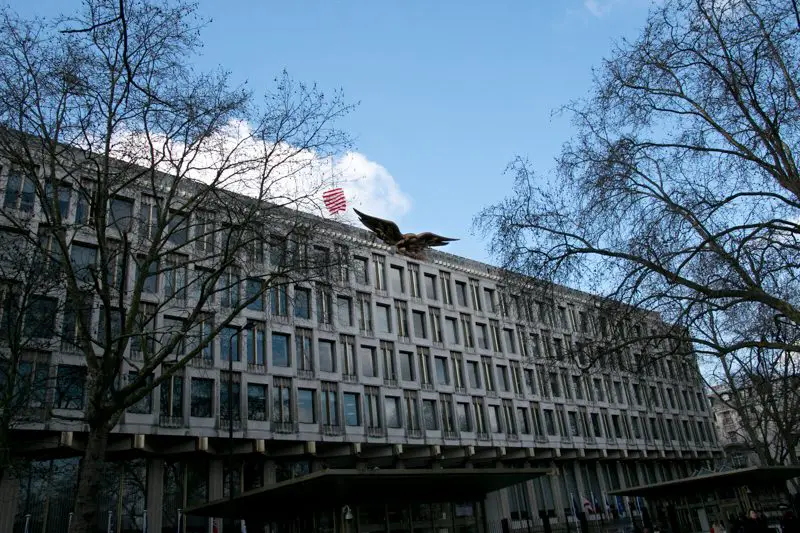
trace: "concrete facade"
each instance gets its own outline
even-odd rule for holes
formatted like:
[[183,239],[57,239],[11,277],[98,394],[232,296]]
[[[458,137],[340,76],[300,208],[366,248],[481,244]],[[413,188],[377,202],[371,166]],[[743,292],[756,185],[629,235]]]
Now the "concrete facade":
[[[239,332],[218,338],[206,352],[123,416],[109,445],[108,485],[101,513],[114,532],[140,530],[145,519],[148,531],[175,530],[180,509],[226,495],[231,455],[236,492],[327,467],[364,468],[531,465],[553,467],[554,475],[490,495],[485,504],[489,519],[520,519],[543,511],[561,517],[586,497],[605,507],[607,491],[686,475],[720,454],[707,400],[691,364],[663,357],[643,375],[631,373],[635,349],[597,372],[580,372],[569,356],[576,343],[607,334],[589,295],[558,287],[552,300],[541,300],[506,286],[491,266],[444,253],[431,252],[425,262],[408,259],[377,243],[362,231],[333,223],[319,247],[350,259],[333,273],[333,284],[293,285],[275,291],[237,317]],[[62,531],[69,514],[69,497],[85,436],[82,424],[54,418],[47,413],[79,415],[85,402],[81,393],[45,399],[51,410],[29,405],[40,414],[14,426],[21,443],[24,439],[30,466],[0,487],[0,531],[24,531]],[[82,357],[63,345],[31,355],[34,364],[56,380],[82,365]],[[166,327],[180,310],[159,310],[154,323]],[[211,522],[187,520],[186,530],[211,532]],[[228,381],[234,382],[234,420],[227,415]],[[132,213],[142,213],[143,196],[131,191]],[[131,346],[125,373],[134,370],[140,354]],[[159,278],[150,297],[156,302],[169,283]],[[6,172],[0,179],[6,203],[17,197],[6,192]],[[35,210],[29,221],[31,232],[39,232]],[[227,437],[231,423],[235,433],[232,448]],[[219,302],[206,309],[212,317]],[[233,376],[227,372],[232,353]],[[656,319],[640,327],[658,326]],[[263,253],[266,269],[270,253]]]

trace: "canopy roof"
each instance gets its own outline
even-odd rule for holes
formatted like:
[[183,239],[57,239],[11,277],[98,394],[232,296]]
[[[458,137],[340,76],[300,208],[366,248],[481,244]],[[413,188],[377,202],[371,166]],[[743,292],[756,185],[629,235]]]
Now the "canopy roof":
[[463,502],[482,500],[487,493],[520,483],[548,473],[549,469],[533,468],[510,468],[476,469],[459,468],[455,469],[401,469],[362,471],[358,470],[327,470],[246,492],[232,499],[219,500],[187,510],[187,514],[225,518],[256,518],[260,520],[270,520],[319,509],[350,505],[397,503]]
[[800,477],[800,466],[757,466],[740,469],[705,473],[684,478],[609,492],[609,495],[630,496],[634,495],[651,498],[679,496],[691,493],[695,494],[723,488],[736,488],[744,486],[763,486],[783,482],[796,477]]

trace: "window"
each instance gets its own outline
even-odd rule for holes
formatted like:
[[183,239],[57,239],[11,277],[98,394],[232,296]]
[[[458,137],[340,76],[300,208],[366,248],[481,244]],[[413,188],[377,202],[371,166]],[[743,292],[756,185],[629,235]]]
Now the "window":
[[288,258],[287,241],[286,237],[277,235],[270,235],[269,242],[269,248],[270,264],[273,266],[285,266]]
[[275,377],[273,383],[273,398],[272,421],[281,424],[292,423],[291,402],[291,380],[288,378],[281,378]]
[[406,429],[409,431],[418,431],[420,427],[418,408],[417,409],[418,403],[415,391],[404,391],[405,411]]
[[395,308],[397,320],[397,332],[398,336],[403,337],[409,337],[409,332],[407,316],[407,306],[406,302],[399,300],[395,300]]
[[442,293],[442,300],[445,305],[453,305],[450,284],[450,273],[441,271],[440,274]]
[[568,411],[567,414],[568,424],[569,428],[570,436],[575,437],[581,436],[580,434],[578,422],[577,413],[572,411]]
[[320,396],[320,401],[322,424],[330,426],[338,426],[337,394],[337,387],[336,383],[328,382],[322,382],[322,390]]
[[399,354],[400,361],[401,379],[405,381],[414,381],[414,363],[413,359],[414,355],[412,352],[404,351],[400,351]]
[[[237,421],[241,420],[241,374],[222,371],[220,375],[219,397],[220,403],[220,418],[226,420],[233,420]],[[229,392],[232,393],[229,398]]]
[[445,322],[446,342],[449,344],[459,344],[458,326],[456,318],[446,317]]
[[510,400],[504,400],[502,406],[504,418],[504,423],[506,432],[511,435],[517,435],[517,431],[516,422],[515,412],[513,404]]
[[96,187],[94,183],[89,181],[82,181],[78,192],[75,215],[75,220],[76,224],[87,224],[91,222],[95,215],[93,203],[94,198],[93,197]]
[[322,339],[318,340],[319,359],[320,371],[327,372],[336,372],[336,363],[335,365],[336,358],[335,345],[334,341]]
[[503,365],[497,365],[496,368],[498,379],[500,385],[500,389],[504,392],[509,392],[510,388],[508,374],[508,370],[507,366]]
[[79,244],[73,244],[70,253],[70,259],[74,274],[78,281],[86,283],[93,284],[94,277],[97,259],[97,252],[96,248]]
[[86,378],[86,367],[81,366],[63,365],[58,365],[57,370],[55,398],[53,407],[61,409],[71,409],[82,410],[84,406],[84,390]]
[[479,349],[489,350],[489,344],[488,337],[487,328],[486,324],[476,323],[476,333],[477,345]]
[[[55,217],[56,211],[62,219],[66,218],[69,214],[69,210],[72,190],[69,184],[62,182],[55,182],[56,194],[53,193],[53,185],[49,180],[45,185],[45,200],[50,213],[52,213],[52,221]],[[132,210],[132,201],[131,203],[131,212]]]
[[495,320],[490,320],[490,331],[491,335],[492,347],[495,352],[502,352],[502,348],[500,334],[500,329],[499,322]]
[[489,422],[489,428],[491,432],[496,434],[502,432],[500,424],[500,410],[499,406],[495,405],[488,406]]
[[456,296],[458,305],[462,307],[467,307],[467,294],[466,283],[458,281],[455,282],[456,290]]
[[158,226],[159,199],[148,196],[142,196],[139,212],[139,221],[140,227],[139,231],[140,237],[151,240],[157,236]]
[[239,329],[235,327],[231,327],[223,327],[220,333],[220,349],[222,361],[227,361],[230,356],[233,361],[240,361],[239,336]]
[[247,360],[248,364],[262,366],[265,364],[265,327],[263,323],[250,321],[248,324],[248,330],[246,333],[246,340]]
[[343,283],[349,283],[349,266],[350,262],[349,257],[349,250],[347,246],[339,243],[335,243],[334,246],[335,259],[337,268],[336,271],[336,281]]
[[13,209],[29,213],[33,211],[35,199],[35,185],[32,178],[23,174],[23,170],[12,168],[9,172],[5,192],[5,198],[4,205],[6,209]]
[[271,287],[270,292],[270,300],[271,314],[274,316],[279,316],[284,317],[288,316],[288,286],[285,284],[282,284]]
[[516,354],[515,337],[513,329],[505,329],[503,330],[505,337],[505,345],[508,352],[512,354]]
[[368,333],[372,331],[371,296],[367,293],[357,293],[357,317],[360,331]]
[[[122,233],[131,231],[133,220],[133,200],[117,197],[112,197],[109,203],[108,222],[110,226]],[[67,195],[67,208],[69,199]],[[62,217],[64,215],[62,210]]]
[[399,266],[395,265],[391,265],[390,270],[390,285],[391,289],[394,294],[404,294],[405,292],[404,282],[403,275],[403,268]]
[[267,384],[248,383],[247,388],[247,417],[249,420],[260,421],[267,421]]
[[379,304],[376,304],[377,308],[377,333],[391,333],[391,309],[389,305],[377,303]]
[[363,285],[367,285],[369,283],[368,270],[368,259],[361,257],[354,257],[353,261],[355,278],[356,283]]
[[381,291],[386,291],[385,270],[385,257],[374,253],[373,257],[374,273],[374,289]]
[[467,314],[461,314],[460,317],[461,324],[464,341],[464,346],[469,349],[470,348],[474,348],[474,341],[472,331],[470,316]]
[[332,307],[333,303],[333,295],[329,286],[319,284],[321,285],[317,285],[317,319],[320,324],[333,324],[333,311]]
[[342,356],[342,367],[341,369],[343,376],[349,376],[353,377],[356,376],[355,357],[355,338],[350,335],[341,335],[340,340]]
[[598,413],[591,413],[590,418],[592,426],[592,430],[594,434],[594,436],[598,438],[602,437],[602,430],[599,415]]
[[435,308],[429,308],[430,319],[431,327],[431,340],[435,343],[442,343],[443,341],[441,321],[441,314],[439,309]]
[[531,434],[531,429],[530,420],[529,416],[528,409],[524,407],[517,407],[517,418],[521,435],[527,435]]
[[484,293],[487,310],[492,313],[496,313],[497,309],[496,294],[494,289],[485,288]]
[[482,301],[480,292],[479,281],[476,279],[469,279],[470,288],[470,292],[472,301],[472,308],[479,312],[483,310]]
[[409,284],[410,296],[413,298],[421,298],[420,277],[420,272],[419,265],[415,264],[409,264],[408,270],[409,272]]
[[549,383],[551,395],[554,397],[561,397],[561,390],[559,380],[559,375],[555,372],[549,372]]
[[544,413],[545,426],[547,435],[553,436],[557,435],[554,413],[552,409],[544,409],[543,413]]
[[160,384],[160,417],[183,418],[183,401],[184,379],[183,375],[174,373],[166,380]]
[[535,395],[536,393],[534,378],[534,374],[532,369],[525,369],[523,374],[524,374],[525,387],[527,392],[531,395]]
[[361,345],[360,350],[360,362],[362,375],[366,377],[378,377],[377,370],[377,358],[375,346]]
[[456,432],[456,424],[453,405],[452,395],[446,394],[440,395],[440,400],[442,416],[442,430],[446,433],[445,438],[447,438],[447,432],[452,434]]
[[278,367],[290,367],[290,361],[289,346],[290,336],[286,334],[272,332],[272,365]]
[[434,400],[427,399],[422,401],[423,413],[423,417],[424,425],[426,430],[438,430],[436,407],[436,401]]
[[360,402],[358,393],[353,393],[347,392],[343,394],[343,406],[345,425],[353,427],[361,425]]
[[452,360],[453,375],[453,379],[454,385],[457,389],[464,389],[463,372],[463,364],[462,355],[457,352],[451,352],[450,356]]
[[188,218],[186,214],[174,211],[170,211],[166,229],[168,241],[177,246],[184,246],[188,240]]
[[219,302],[222,307],[231,308],[236,308],[239,304],[239,290],[240,282],[238,270],[233,268],[229,268],[222,273],[219,279]]
[[379,390],[377,387],[365,387],[364,400],[365,398],[365,414],[366,424],[368,428],[377,429],[382,427],[379,405],[380,405]]
[[203,378],[192,378],[191,383],[191,416],[208,418],[212,416],[213,410],[213,396],[214,380]]
[[310,389],[301,389],[303,388],[297,390],[298,418],[299,423],[314,424],[316,421],[314,401],[315,391]]
[[573,389],[575,394],[575,398],[578,400],[582,400],[584,398],[583,393],[583,388],[581,376],[577,375],[571,376],[572,384]]
[[304,328],[297,328],[295,334],[295,349],[296,367],[298,371],[314,372],[313,371],[312,329]]
[[447,360],[445,357],[440,357],[436,356],[435,361],[436,375],[437,383],[441,385],[449,385],[450,383]]
[[483,375],[484,380],[487,391],[494,391],[495,389],[492,368],[491,358],[487,357],[482,357]]
[[483,399],[475,397],[472,402],[473,404],[475,416],[475,431],[480,434],[487,434],[486,429],[484,412]]
[[187,274],[186,266],[188,262],[188,257],[175,254],[171,254],[167,256],[166,263],[163,274],[164,280],[164,295],[168,298],[175,298],[179,300],[186,300]]
[[457,404],[456,411],[458,423],[458,429],[462,432],[472,432],[472,426],[470,414],[470,403],[458,402]]
[[245,297],[248,302],[247,308],[256,311],[264,311],[263,282],[258,279],[247,279],[245,285]]
[[339,325],[345,327],[352,327],[353,323],[352,314],[352,305],[350,297],[341,296],[337,296],[337,317]]
[[311,318],[311,291],[306,288],[296,287],[294,293],[294,315],[296,318],[309,319]]
[[381,358],[383,369],[383,377],[385,381],[394,382],[396,379],[396,372],[394,356],[394,343],[386,341],[381,341],[380,344]]
[[426,298],[433,301],[437,300],[436,276],[432,274],[424,274],[424,283]]
[[412,311],[413,322],[414,328],[414,334],[416,338],[427,339],[426,324],[425,313],[421,311]]
[[401,415],[400,398],[393,396],[386,396],[384,399],[386,424],[388,428],[401,428]]
[[467,369],[469,384],[470,388],[475,389],[480,389],[480,374],[478,362],[472,361],[467,361]]
[[32,295],[28,303],[28,307],[25,312],[25,318],[23,326],[23,335],[27,338],[51,338],[55,334],[56,318],[58,303],[56,298],[37,295]]
[[419,365],[418,365],[420,381],[422,385],[432,385],[429,358],[430,360],[430,349],[423,347],[418,347],[417,350]]
[[197,252],[202,255],[213,251],[215,230],[211,215],[209,213],[195,214],[194,232],[195,246]]
[[514,393],[519,396],[523,396],[522,381],[522,373],[520,365],[518,362],[511,362],[511,376],[513,388]]

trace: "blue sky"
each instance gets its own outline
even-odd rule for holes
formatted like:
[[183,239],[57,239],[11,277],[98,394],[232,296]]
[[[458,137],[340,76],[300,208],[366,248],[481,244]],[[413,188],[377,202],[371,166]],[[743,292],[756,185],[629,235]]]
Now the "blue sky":
[[[357,140],[352,172],[362,180],[357,200],[367,213],[395,218],[403,231],[432,231],[462,240],[449,246],[448,251],[481,260],[488,260],[483,239],[471,233],[472,218],[484,205],[501,200],[511,189],[511,177],[502,173],[514,154],[527,155],[542,174],[550,170],[562,143],[570,137],[571,127],[567,117],[552,117],[552,112],[568,101],[588,94],[593,69],[608,55],[615,40],[636,36],[643,25],[649,4],[648,0],[511,0],[494,2],[473,0],[408,0],[400,3],[371,0],[287,1],[199,0],[200,14],[213,20],[202,35],[205,46],[196,62],[200,70],[221,65],[232,72],[234,79],[259,92],[285,67],[295,79],[317,83],[324,89],[341,88],[349,100],[361,104],[342,124]],[[13,0],[10,7],[24,15],[51,15],[77,7],[77,0]]]

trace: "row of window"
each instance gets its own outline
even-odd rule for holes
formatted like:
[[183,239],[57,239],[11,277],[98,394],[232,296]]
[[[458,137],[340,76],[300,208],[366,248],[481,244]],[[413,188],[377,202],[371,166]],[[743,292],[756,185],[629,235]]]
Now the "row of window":
[[[500,286],[490,287],[482,286],[479,278],[453,279],[448,271],[424,272],[417,263],[397,264],[393,262],[387,266],[386,256],[372,253],[372,258],[356,255],[351,258],[347,246],[336,243],[333,256],[326,247],[314,246],[314,254],[326,258],[325,263],[337,267],[336,281],[350,283],[349,265],[352,260],[355,283],[366,286],[371,285],[378,291],[387,291],[390,287],[393,294],[425,299],[448,306],[457,305],[481,313],[486,312],[508,317],[514,314],[518,320],[584,334],[609,336],[613,333],[624,336],[629,334],[642,335],[642,324],[633,324],[615,332],[610,331],[609,321],[603,316],[598,317],[597,324],[594,315],[571,303],[558,304],[538,300],[527,294],[514,294]],[[170,209],[167,228],[168,240],[178,246],[187,244],[191,228],[196,249],[201,252],[213,248],[218,239],[220,245],[228,242],[231,232],[215,225],[212,214],[198,211],[190,215],[164,205],[164,200],[142,194],[138,201],[138,216],[134,215],[136,202],[131,198],[116,196],[109,199],[107,218],[111,227],[123,232],[131,231],[135,220],[139,222],[139,232],[149,238],[156,230],[161,209]],[[74,214],[76,224],[90,224],[93,220],[92,192],[95,188],[91,181],[82,180],[76,192],[69,183],[61,182],[55,192],[48,181],[45,193],[48,199],[53,199],[62,217],[68,219]],[[35,202],[35,188],[31,178],[12,168],[7,174],[4,202],[6,208],[33,213]],[[275,237],[270,244],[270,262],[278,265],[288,252],[287,245],[298,247],[292,253],[305,257],[309,256],[306,244]],[[266,256],[264,250],[267,244],[254,237],[247,247],[251,259],[263,262]]]

